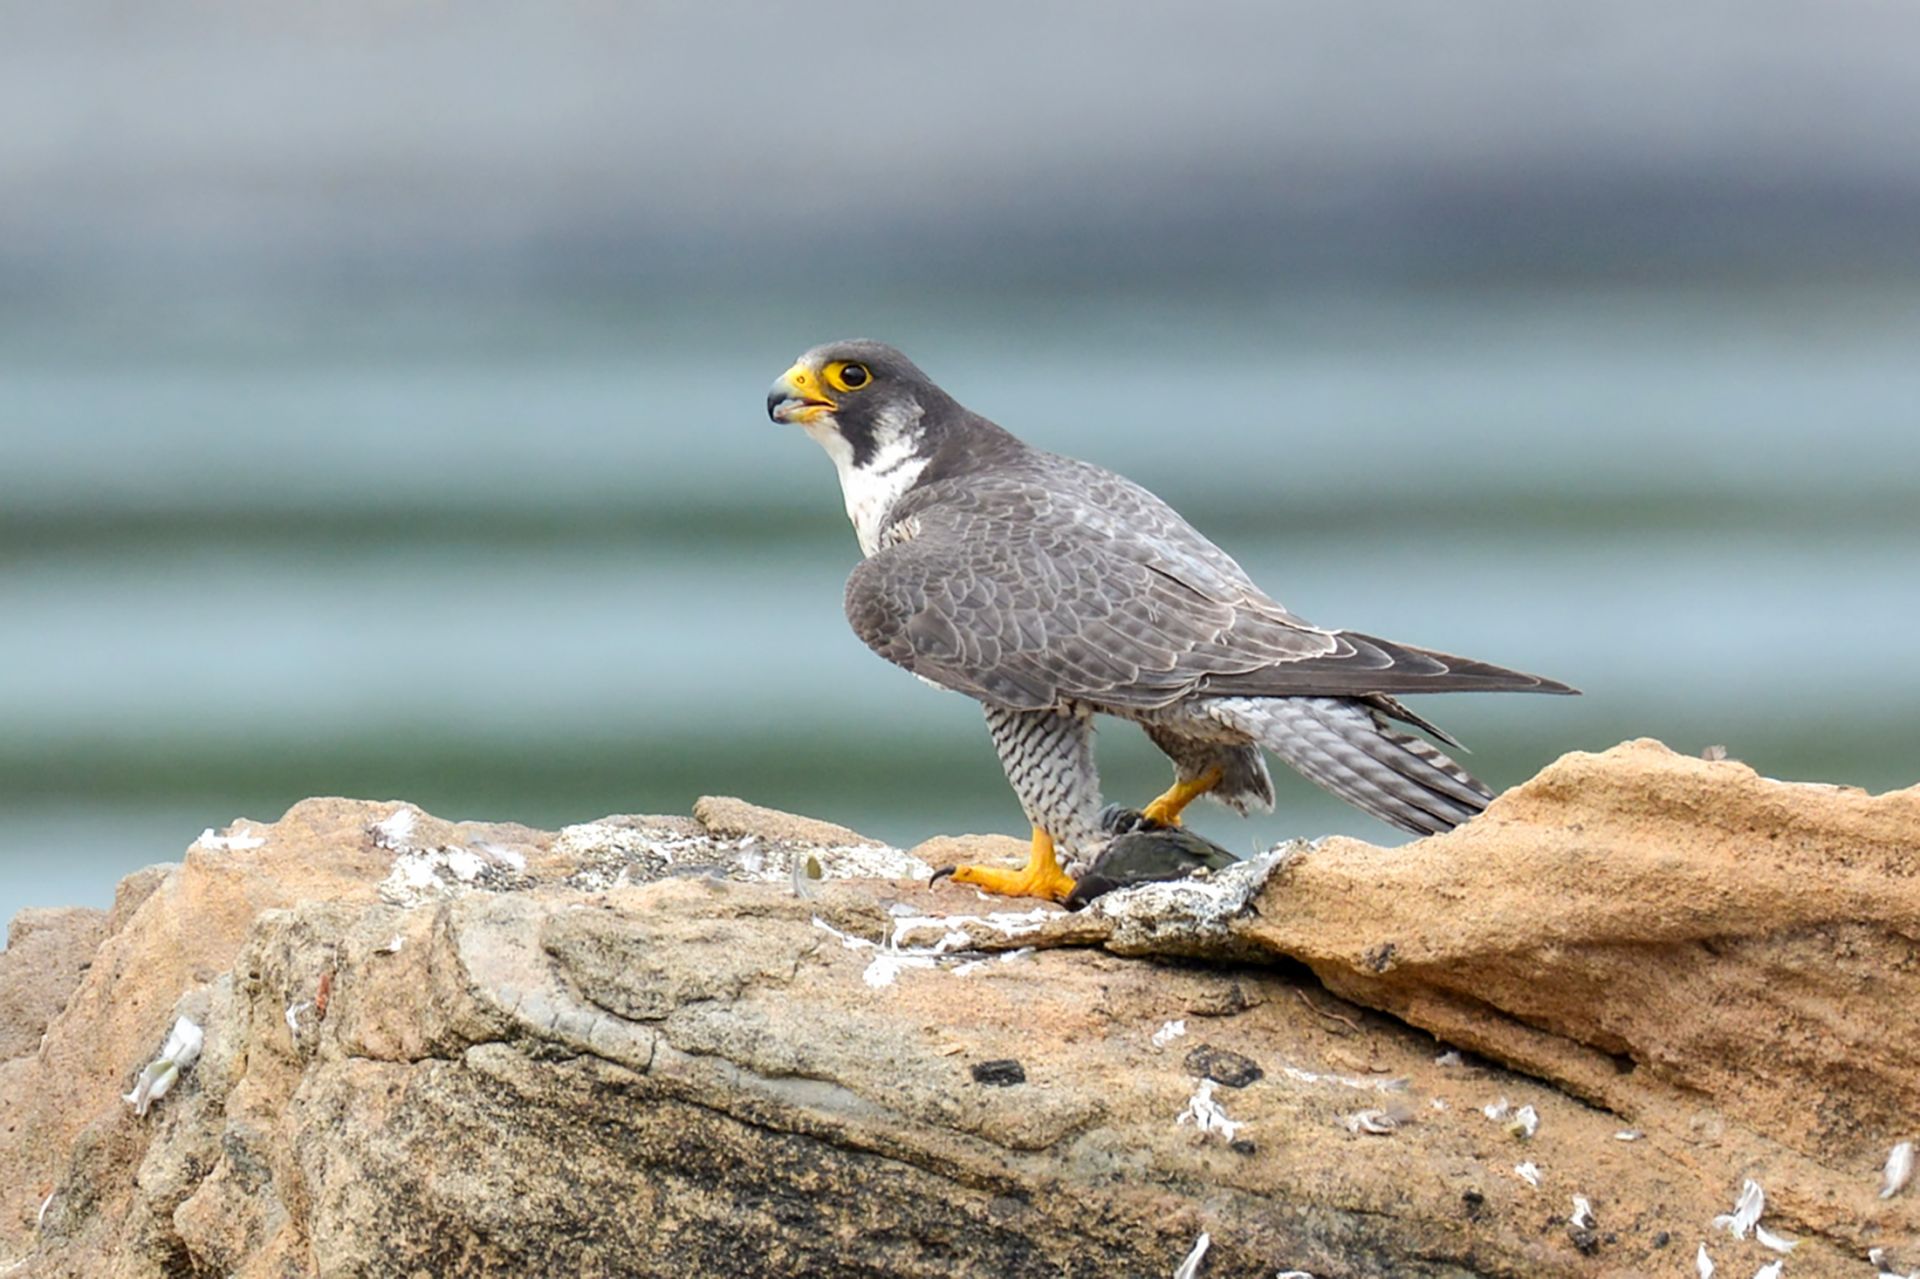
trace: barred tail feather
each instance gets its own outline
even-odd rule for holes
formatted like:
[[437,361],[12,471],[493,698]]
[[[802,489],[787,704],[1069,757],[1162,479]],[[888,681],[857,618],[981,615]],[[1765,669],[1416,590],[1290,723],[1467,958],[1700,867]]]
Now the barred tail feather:
[[1222,699],[1211,708],[1214,716],[1246,733],[1312,781],[1359,808],[1400,829],[1422,836],[1450,829],[1484,810],[1493,792],[1428,741],[1392,727],[1384,712],[1359,699],[1312,697]]

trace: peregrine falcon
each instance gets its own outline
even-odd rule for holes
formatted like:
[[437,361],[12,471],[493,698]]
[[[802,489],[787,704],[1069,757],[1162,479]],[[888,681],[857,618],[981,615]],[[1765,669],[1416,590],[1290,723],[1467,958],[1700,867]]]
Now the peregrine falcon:
[[901,352],[880,342],[852,339],[814,347],[773,384],[766,405],[774,422],[800,424],[833,461],[863,557],[845,586],[845,615],[868,647],[922,679],[977,699],[1010,784],[1033,827],[1026,867],[961,866],[953,877],[991,892],[1063,900],[1103,835],[1092,741],[1096,713],[1134,722],[1174,764],[1175,783],[1142,811],[1153,821],[1173,825],[1190,801],[1205,794],[1241,813],[1275,799],[1263,749],[1358,808],[1416,836],[1448,830],[1484,809],[1493,792],[1408,726],[1454,746],[1459,744],[1399,703],[1396,694],[1459,691],[1575,692],[1564,684],[1473,660],[1307,623],[1264,593],[1235,561],[1146,489],[1098,466],[1035,449],[948,396]]

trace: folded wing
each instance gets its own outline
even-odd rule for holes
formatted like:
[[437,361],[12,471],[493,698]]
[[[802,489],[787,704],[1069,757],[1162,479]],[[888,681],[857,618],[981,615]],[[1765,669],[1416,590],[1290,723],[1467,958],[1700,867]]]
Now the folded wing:
[[1109,473],[1097,472],[1113,485],[1094,502],[1014,478],[969,483],[964,493],[926,495],[911,516],[912,537],[880,551],[856,568],[847,585],[846,612],[855,632],[880,655],[938,684],[1008,708],[1039,709],[1070,700],[1119,709],[1148,710],[1192,696],[1339,696],[1454,691],[1572,692],[1566,685],[1481,662],[1352,633],[1322,630],[1294,616],[1257,589],[1233,561],[1149,493]]

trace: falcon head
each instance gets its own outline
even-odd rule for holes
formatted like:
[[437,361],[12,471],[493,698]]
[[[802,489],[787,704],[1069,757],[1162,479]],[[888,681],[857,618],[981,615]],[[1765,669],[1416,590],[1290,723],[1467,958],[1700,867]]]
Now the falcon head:
[[821,345],[808,351],[772,385],[767,398],[768,415],[776,422],[799,424],[826,449],[841,469],[866,469],[882,458],[920,450],[931,422],[945,420],[955,405],[900,350],[871,340],[846,340]]

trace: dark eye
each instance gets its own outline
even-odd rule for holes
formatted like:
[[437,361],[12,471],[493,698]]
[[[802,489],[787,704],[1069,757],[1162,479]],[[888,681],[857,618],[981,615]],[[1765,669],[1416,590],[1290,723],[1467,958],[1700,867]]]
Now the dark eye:
[[848,389],[857,389],[867,384],[870,380],[870,372],[864,365],[856,363],[847,363],[840,372],[840,379]]

